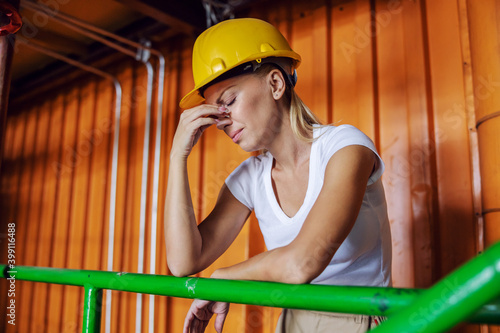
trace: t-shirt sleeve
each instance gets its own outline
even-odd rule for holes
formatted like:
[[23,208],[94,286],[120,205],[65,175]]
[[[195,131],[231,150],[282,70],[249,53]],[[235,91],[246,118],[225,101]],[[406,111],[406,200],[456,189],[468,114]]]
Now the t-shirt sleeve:
[[251,157],[242,163],[226,178],[225,183],[228,188],[231,192],[235,198],[251,210],[255,209],[254,208],[254,202],[255,182],[254,180],[257,167],[256,164],[255,157]]
[[368,185],[375,183],[382,176],[385,166],[375,147],[373,141],[361,131],[355,127],[350,125],[342,125],[324,133],[326,136],[323,147],[324,151],[323,156],[324,167],[326,170],[326,166],[330,159],[338,150],[351,145],[360,145],[368,148],[373,151],[376,156],[376,160],[374,169],[368,180]]

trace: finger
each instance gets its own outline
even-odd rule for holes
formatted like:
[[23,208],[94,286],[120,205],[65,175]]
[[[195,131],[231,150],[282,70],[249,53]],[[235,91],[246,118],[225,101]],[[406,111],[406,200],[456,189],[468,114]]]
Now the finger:
[[214,119],[206,118],[203,120],[197,121],[194,123],[188,128],[185,130],[191,133],[190,135],[192,139],[192,146],[194,146],[205,130],[209,127],[217,123]]
[[190,333],[190,329],[191,323],[193,319],[194,316],[191,311],[189,311],[186,317],[184,322],[183,333]]
[[226,113],[224,110],[220,109],[216,106],[212,105],[204,104],[191,109],[186,110],[181,114],[181,118],[191,121],[197,118],[199,118],[206,117],[211,115],[219,117],[225,115]]
[[217,127],[220,130],[225,130],[223,129],[227,126],[229,126],[234,122],[229,118],[224,118],[216,121]]
[[198,332],[197,327],[197,320],[198,319],[194,318],[190,325],[190,333],[196,333]]
[[214,325],[216,332],[221,333],[227,316],[227,312],[225,313],[221,313],[216,316],[215,320]]
[[196,331],[196,324],[195,320],[196,320],[195,318],[192,322],[191,320],[188,330],[188,333],[195,333]]
[[207,325],[208,327],[209,321],[204,321],[203,323],[202,332],[205,332]]
[[231,305],[228,303],[220,302],[216,302],[213,307],[212,309],[217,315],[215,319],[214,325],[215,329],[218,333],[221,333],[225,322],[226,317],[229,311],[229,307]]
[[199,320],[196,318],[194,318],[190,324],[190,328],[189,332],[192,333],[198,333],[199,331],[198,327],[199,323]]
[[197,306],[197,300],[194,300],[191,305],[189,310],[186,316],[184,323],[183,333],[187,333],[196,332],[194,329],[196,322],[198,319],[196,314],[199,310]]
[[217,123],[217,121],[216,119],[205,117],[207,118],[200,118],[196,119],[189,123],[186,127],[186,129],[190,130],[194,130],[198,129],[202,127],[208,127]]
[[203,321],[199,319],[196,319],[195,321],[194,330],[193,332],[199,333],[203,333]]

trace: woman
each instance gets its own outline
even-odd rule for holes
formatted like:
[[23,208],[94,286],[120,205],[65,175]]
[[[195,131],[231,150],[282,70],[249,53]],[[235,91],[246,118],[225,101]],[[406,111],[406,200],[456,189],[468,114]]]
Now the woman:
[[[254,209],[268,250],[234,266],[216,270],[212,278],[272,281],[297,284],[308,283],[339,285],[388,286],[391,282],[391,245],[384,193],[380,178],[384,167],[370,139],[352,126],[322,126],[294,92],[296,77],[295,71],[301,60],[278,30],[264,21],[253,19],[236,19],[223,22],[207,30],[197,38],[193,51],[193,69],[195,88],[181,100],[182,113],[172,146],[165,211],[165,228],[168,266],[175,276],[186,276],[200,272],[214,262],[233,242],[250,214]],[[214,209],[198,227],[195,219],[187,176],[187,158],[205,129],[213,125],[223,131],[246,152],[263,151],[260,155],[246,160],[226,179]],[[276,332],[365,332],[370,326],[371,317],[283,309]],[[203,332],[213,314],[217,314],[214,327],[220,333],[229,307],[226,303],[195,300],[186,317],[184,332]]]

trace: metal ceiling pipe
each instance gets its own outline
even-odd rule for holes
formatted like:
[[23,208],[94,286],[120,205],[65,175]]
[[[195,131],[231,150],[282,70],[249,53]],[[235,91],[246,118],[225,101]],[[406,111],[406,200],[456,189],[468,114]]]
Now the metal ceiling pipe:
[[[143,62],[146,66],[148,75],[146,128],[144,137],[143,164],[141,191],[140,217],[138,268],[138,273],[144,273],[145,224],[149,151],[149,144],[150,122],[153,76],[152,66],[149,62],[149,52],[158,58],[157,70],[158,74],[157,93],[157,117],[154,159],[152,205],[151,214],[150,259],[150,274],[155,274],[156,269],[156,238],[158,221],[159,173],[161,150],[162,121],[163,117],[165,58],[161,52],[152,48],[148,45],[141,44],[130,40],[63,13],[54,11],[42,4],[24,1],[23,5],[30,9],[42,11],[49,15],[58,22],[78,32]],[[136,307],[136,332],[142,332],[142,295],[138,293]],[[106,332],[110,332],[111,293],[108,289],[106,296],[106,318],[105,322]],[[154,295],[149,295],[149,332],[154,333]],[[137,49],[136,53],[100,36],[105,36]],[[113,254],[112,245],[108,245],[108,270],[112,270]],[[109,244],[114,243],[114,215],[113,217],[113,242],[111,232]],[[110,216],[111,212],[115,213],[115,209],[110,209]],[[113,187],[116,194],[116,183]]]
[[[20,39],[19,41],[31,48],[57,59],[89,72],[90,72],[113,81],[115,88],[115,94],[116,98],[115,105],[115,121],[112,156],[111,180],[110,189],[111,187],[110,196],[110,210],[109,233],[109,238],[114,240],[115,222],[116,193],[118,155],[119,135],[121,112],[121,108],[122,90],[118,80],[109,74],[98,69],[84,64],[59,54],[41,46],[33,44],[24,39]],[[113,245],[108,248],[108,271],[109,269],[109,257],[113,258]],[[111,291],[107,289],[107,294],[111,295]]]
[[[153,49],[149,46],[135,42],[92,25],[61,13],[61,17],[72,23],[76,24],[84,28],[111,38],[135,48],[141,49],[145,49],[158,58],[157,71],[158,75],[157,80],[157,121],[156,126],[153,179],[153,188],[151,216],[150,263],[150,274],[155,274],[156,270],[156,239],[158,220],[159,180],[161,149],[162,120],[163,116],[164,88],[165,59],[163,55],[160,51]],[[140,333],[142,330],[142,294],[137,294],[136,319],[136,332]],[[140,231],[139,243],[139,254],[138,273],[143,273],[144,269],[141,258],[144,258],[144,233]],[[154,333],[154,295],[149,295],[149,332]]]
[[[157,116],[155,146],[153,178],[153,190],[151,216],[150,261],[150,274],[155,274],[156,270],[156,240],[158,220],[158,208],[160,163],[161,149],[161,141],[163,110],[163,94],[165,78],[165,59],[162,53],[148,46],[130,40],[72,17],[63,13],[55,13],[49,8],[43,5],[25,2],[51,15],[57,15],[57,19],[64,24],[70,23],[84,29],[77,29],[81,33],[88,33],[85,29],[110,38],[130,46],[138,49],[138,53],[133,55],[129,53],[129,50],[98,36],[92,33],[90,37],[131,56],[136,56],[136,58],[149,59],[149,55],[146,54],[139,57],[140,51],[146,50],[158,58],[157,111]],[[145,226],[145,204],[147,187],[147,166],[144,170],[144,157],[143,160],[143,178],[141,193],[141,215],[139,239],[138,273],[143,273]],[[137,294],[136,319],[136,331],[141,333],[142,317],[142,295]],[[149,332],[154,332],[154,295],[150,295],[149,300]],[[150,120],[146,120],[147,127],[144,138],[144,151],[149,152],[149,144],[146,144],[146,140],[149,140],[149,128]],[[106,332],[109,332],[108,324],[110,319],[107,314],[106,326],[107,328]],[[148,75],[148,88],[151,81]],[[149,100],[148,105],[148,111],[151,108]],[[149,111],[146,118],[150,118],[150,113]],[[152,70],[148,66],[148,74]],[[111,313],[109,309],[106,313]],[[150,95],[148,92],[148,99]],[[144,199],[144,206],[142,203]]]
[[[165,71],[165,58],[161,52],[150,47],[150,46],[138,43],[100,28],[61,13],[60,16],[69,22],[79,25],[79,26],[128,45],[140,49],[145,49],[158,58],[157,71],[158,75],[157,90],[157,121],[156,126],[153,179],[153,193],[152,198],[151,221],[150,256],[150,274],[155,274],[156,270],[156,238],[158,221],[159,173],[161,150],[162,118],[163,118],[164,86],[165,79],[164,75]],[[137,298],[136,325],[136,332],[140,333],[142,331],[141,327],[142,317],[142,295],[138,293]],[[154,295],[149,295],[149,332],[154,333]],[[143,258],[144,252],[143,250],[144,246],[142,241],[143,237],[140,237],[140,251],[139,258]],[[139,259],[138,268],[138,273],[143,273],[143,266]]]
[[500,32],[497,25],[500,20],[500,7],[497,0],[472,1],[467,0],[467,13],[469,24],[471,58],[476,124],[475,129],[478,135],[482,196],[482,215],[484,219],[484,245],[487,247],[500,239],[500,138],[498,134],[500,130]]
[[[18,41],[37,51],[81,69],[112,81],[115,89],[115,118],[114,141],[116,143],[118,142],[119,134],[119,123],[121,112],[122,88],[117,78],[108,73],[94,67],[82,63],[55,52],[47,48],[28,41],[22,37],[18,37]],[[117,167],[118,147],[114,145],[112,156],[113,163],[112,164],[112,175],[116,173]],[[116,196],[112,195],[109,201],[114,201]]]
[[[150,256],[150,274],[156,274],[156,252],[157,248],[156,239],[157,241],[158,215],[159,187],[160,160],[161,154],[161,143],[163,114],[163,104],[164,84],[165,60],[162,54],[158,52],[158,71],[157,116],[154,159],[153,182],[153,190],[151,216]],[[149,295],[149,332],[154,333],[154,319],[155,297],[154,295]],[[136,320],[136,332],[139,333],[141,332]],[[142,302],[142,298],[138,296],[138,300]]]

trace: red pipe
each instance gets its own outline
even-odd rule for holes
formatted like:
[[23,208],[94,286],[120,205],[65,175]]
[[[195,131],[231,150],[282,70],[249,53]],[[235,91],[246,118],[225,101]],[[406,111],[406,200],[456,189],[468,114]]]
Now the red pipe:
[[1,164],[3,156],[3,150],[6,124],[11,75],[11,68],[14,49],[14,44],[15,38],[9,35],[18,31],[22,24],[20,16],[18,12],[19,4],[19,0],[14,0],[10,1],[0,1],[0,13],[2,13],[9,18],[9,22],[7,25],[0,27],[0,173],[1,171]]

